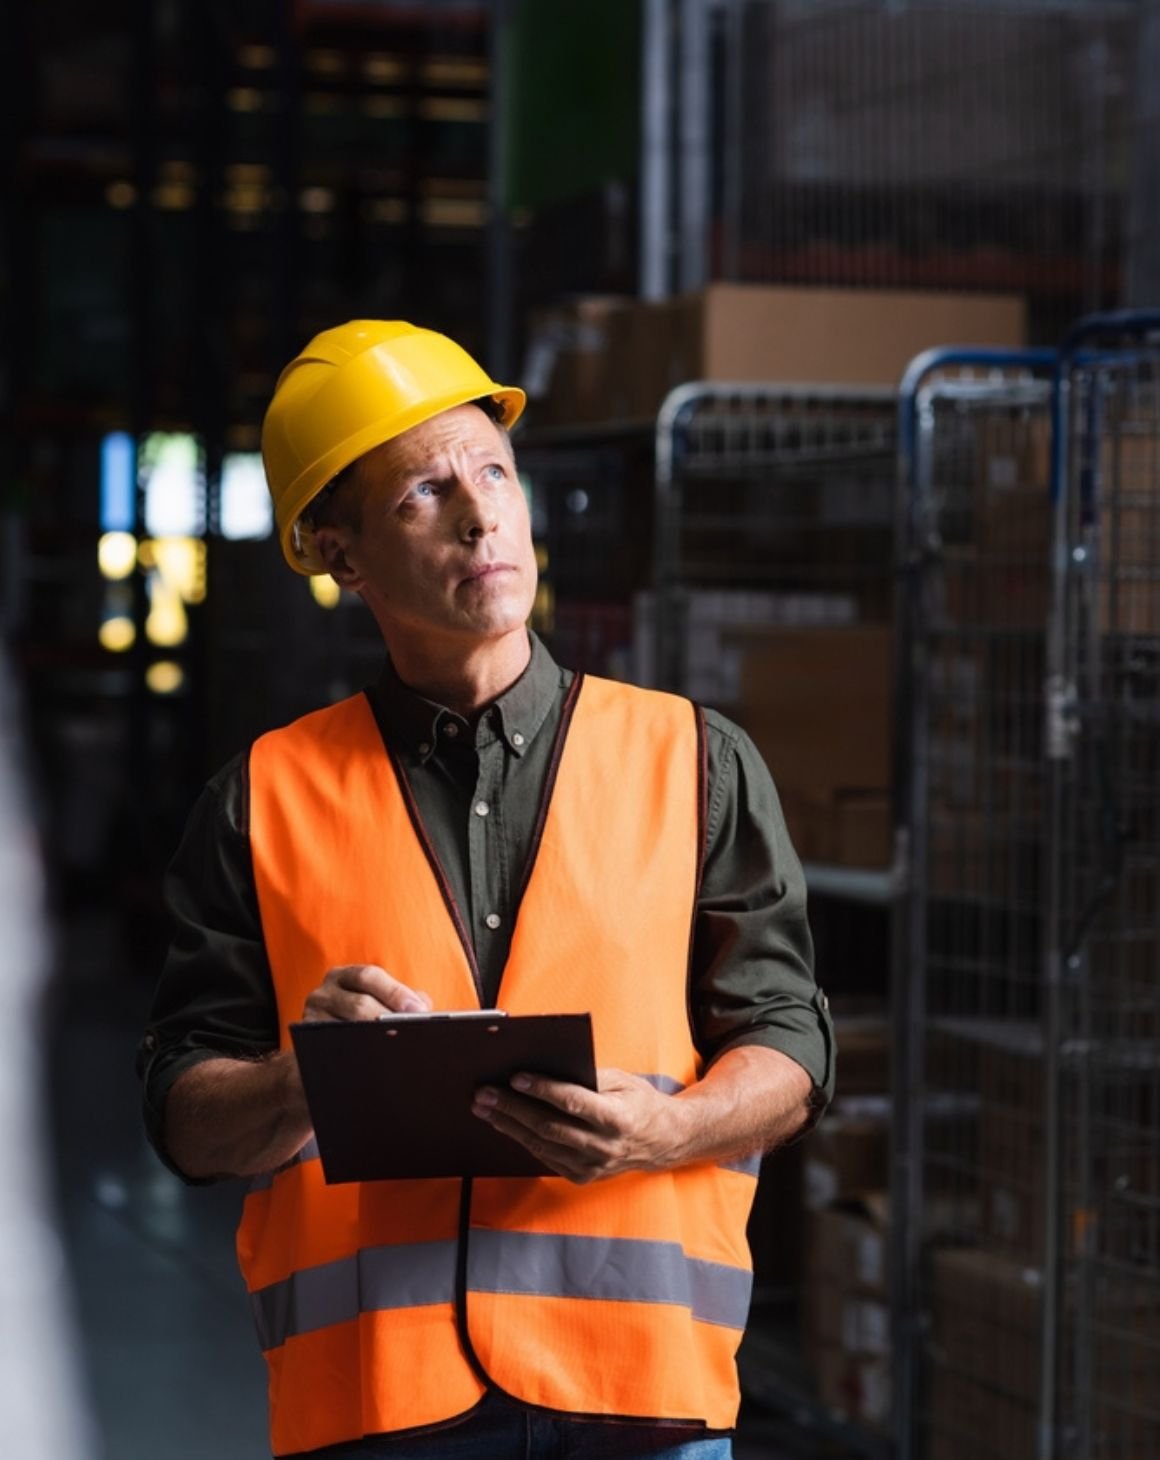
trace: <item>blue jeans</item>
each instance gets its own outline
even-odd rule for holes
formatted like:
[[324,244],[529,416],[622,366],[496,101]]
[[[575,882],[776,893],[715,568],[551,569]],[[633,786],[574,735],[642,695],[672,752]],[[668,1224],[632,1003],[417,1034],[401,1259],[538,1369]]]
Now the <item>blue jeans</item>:
[[571,1421],[521,1409],[490,1393],[462,1422],[428,1434],[396,1438],[370,1438],[311,1452],[313,1460],[732,1460],[731,1442],[728,1437],[698,1437],[695,1431],[643,1425]]

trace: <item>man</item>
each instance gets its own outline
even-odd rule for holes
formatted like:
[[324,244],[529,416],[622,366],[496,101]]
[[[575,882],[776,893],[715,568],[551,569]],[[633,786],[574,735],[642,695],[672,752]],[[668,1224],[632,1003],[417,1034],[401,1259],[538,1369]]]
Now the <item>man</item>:
[[[832,1028],[812,976],[802,881],[765,767],[737,727],[680,699],[563,672],[525,628],[537,582],[529,519],[507,431],[523,408],[523,392],[497,385],[450,339],[406,324],[360,321],[321,333],[279,378],[262,445],[284,554],[298,572],[327,572],[369,606],[389,655],[375,688],[264,737],[216,778],[195,810],[169,879],[177,930],[142,1047],[147,1119],[157,1148],[186,1179],[252,1176],[237,1244],[269,1368],[273,1453],[363,1456],[726,1456],[738,1401],[734,1358],[751,1286],[745,1231],[759,1153],[800,1132],[832,1088]],[[555,1177],[324,1184],[288,1031],[297,1019],[373,1019],[386,1011],[487,1007],[519,1012],[590,1009],[600,1069],[597,1093],[528,1074],[474,1096],[474,1114],[540,1157]],[[352,1111],[355,1121],[403,1122],[410,1111]]]

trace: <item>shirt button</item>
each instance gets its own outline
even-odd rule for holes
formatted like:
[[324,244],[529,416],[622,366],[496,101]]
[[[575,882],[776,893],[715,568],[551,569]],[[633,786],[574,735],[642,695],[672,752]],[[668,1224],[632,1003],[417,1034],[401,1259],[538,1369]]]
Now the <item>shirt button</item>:
[[475,814],[482,818],[488,816],[490,809],[489,803],[484,800],[476,801],[473,809]]
[[487,915],[485,919],[485,923],[489,929],[494,930],[500,927],[501,919],[498,914],[493,912]]
[[421,742],[418,747],[418,753],[422,756],[427,756],[432,748],[428,742]]
[[523,746],[525,742],[525,738],[520,732],[514,732],[511,737],[513,745],[518,748]]
[[453,721],[446,721],[443,726],[443,733],[446,738],[455,738],[459,732],[459,726]]

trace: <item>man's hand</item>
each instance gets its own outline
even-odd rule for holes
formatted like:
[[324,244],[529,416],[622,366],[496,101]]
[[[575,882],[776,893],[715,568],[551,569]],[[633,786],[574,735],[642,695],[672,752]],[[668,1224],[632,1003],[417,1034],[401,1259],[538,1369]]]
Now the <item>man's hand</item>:
[[643,1079],[615,1068],[598,1071],[598,1092],[532,1075],[513,1076],[511,1089],[484,1087],[476,1092],[473,1113],[523,1145],[554,1172],[580,1185],[633,1170],[657,1170],[700,1161],[731,1159],[769,1150],[799,1132],[809,1116],[812,1081],[803,1068],[780,1051],[751,1044],[727,1050],[706,1070],[703,1077],[675,1096],[664,1095]]
[[[165,1103],[166,1143],[171,1158],[188,1177],[245,1176],[270,1171],[293,1157],[311,1136],[311,1124],[295,1056],[288,1048],[255,1061],[224,1057],[206,1060],[185,1071],[175,1082]],[[304,1020],[372,1020],[388,1012],[428,1011],[433,1003],[427,994],[411,989],[376,965],[350,965],[332,968],[305,1002]]]
[[598,1091],[542,1077],[521,1074],[513,1077],[510,1091],[486,1086],[477,1092],[472,1112],[527,1148],[555,1173],[579,1184],[639,1169],[656,1169],[677,1162],[683,1142],[684,1121],[679,1103],[637,1076],[614,1068],[598,1071]]
[[307,997],[302,1018],[307,1021],[364,1021],[376,1019],[385,1013],[422,1012],[432,1009],[432,1000],[425,992],[413,990],[376,965],[356,965],[339,966],[329,970],[321,984]]

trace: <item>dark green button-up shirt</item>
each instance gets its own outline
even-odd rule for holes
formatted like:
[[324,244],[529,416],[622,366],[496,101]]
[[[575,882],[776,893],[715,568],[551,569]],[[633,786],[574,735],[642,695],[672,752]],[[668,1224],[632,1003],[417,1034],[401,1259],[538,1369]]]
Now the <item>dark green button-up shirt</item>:
[[[690,998],[695,1042],[707,1061],[734,1045],[756,1043],[780,1050],[803,1066],[813,1081],[819,1109],[833,1092],[833,1032],[824,997],[814,983],[804,881],[769,773],[745,732],[712,711],[706,711],[709,795],[703,880],[696,912]],[[531,662],[522,677],[473,723],[408,689],[388,665],[368,694],[383,737],[402,762],[423,820],[473,941],[486,999],[494,1003],[509,949],[518,893],[555,734],[572,673],[558,666],[534,636]],[[164,1158],[164,1099],[179,1074],[202,1059],[222,1055],[252,1059],[278,1047],[278,1022],[272,978],[263,943],[248,837],[248,756],[234,759],[208,785],[191,816],[168,876],[167,898],[176,926],[139,1053],[148,1132]]]

